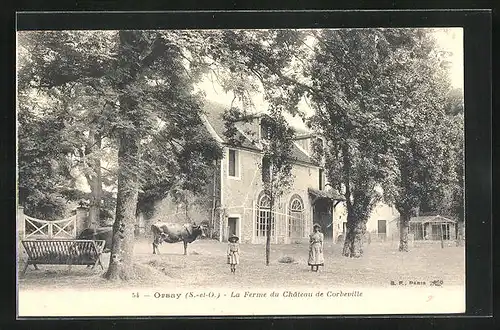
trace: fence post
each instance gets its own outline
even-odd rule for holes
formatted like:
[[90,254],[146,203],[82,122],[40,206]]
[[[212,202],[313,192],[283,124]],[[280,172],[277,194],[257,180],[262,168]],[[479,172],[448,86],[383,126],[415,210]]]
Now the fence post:
[[85,229],[90,227],[90,225],[88,222],[88,209],[84,207],[77,207],[76,212],[76,220],[77,236],[82,231]]
[[24,239],[25,233],[25,226],[24,207],[20,205],[19,205],[17,209],[16,226],[18,237],[20,237]]
[[53,224],[52,222],[48,222],[47,224],[48,228],[48,238],[51,239],[53,238]]

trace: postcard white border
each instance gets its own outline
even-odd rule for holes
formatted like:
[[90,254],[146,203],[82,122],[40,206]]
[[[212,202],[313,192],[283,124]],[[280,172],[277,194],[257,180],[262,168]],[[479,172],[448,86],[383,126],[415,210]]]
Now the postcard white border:
[[[461,286],[413,288],[371,288],[337,287],[325,288],[305,287],[293,289],[282,288],[270,289],[205,289],[201,290],[158,288],[145,288],[114,290],[91,290],[87,291],[59,290],[44,291],[40,290],[20,290],[18,317],[33,317],[122,316],[224,316],[245,315],[249,316],[266,315],[338,315],[424,314],[465,313],[465,288]],[[312,297],[292,297],[295,292],[312,293]],[[245,292],[257,293],[264,296],[245,296]],[[319,296],[317,292],[322,292],[324,296]],[[273,291],[278,296],[272,295]]]

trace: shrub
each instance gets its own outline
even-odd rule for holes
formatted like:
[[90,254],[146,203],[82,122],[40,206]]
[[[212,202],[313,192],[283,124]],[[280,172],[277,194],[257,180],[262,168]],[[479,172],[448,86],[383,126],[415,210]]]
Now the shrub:
[[154,267],[158,267],[160,266],[158,261],[156,260],[152,260],[148,262],[148,265]]
[[288,256],[284,256],[282,257],[277,261],[280,263],[294,263],[295,261],[293,257]]

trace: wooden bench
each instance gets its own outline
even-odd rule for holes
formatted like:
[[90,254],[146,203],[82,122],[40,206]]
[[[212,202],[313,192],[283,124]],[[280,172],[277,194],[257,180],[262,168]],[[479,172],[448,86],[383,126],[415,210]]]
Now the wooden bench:
[[91,265],[94,267],[99,264],[103,270],[104,269],[100,259],[105,245],[105,240],[76,240],[70,239],[64,240],[46,239],[40,240],[21,240],[22,244],[28,256],[25,266],[22,273],[24,275],[29,265],[33,265],[38,270],[37,265],[43,264],[56,265],[68,265],[70,270],[72,265]]

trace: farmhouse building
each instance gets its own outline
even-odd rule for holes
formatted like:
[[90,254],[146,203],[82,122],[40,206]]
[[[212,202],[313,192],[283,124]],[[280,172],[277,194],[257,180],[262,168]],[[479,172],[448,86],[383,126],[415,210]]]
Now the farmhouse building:
[[[320,223],[326,238],[338,242],[345,236],[347,227],[347,213],[343,196],[330,188],[323,168],[312,160],[312,142],[315,137],[307,132],[297,132],[294,143],[293,156],[295,160],[292,171],[293,179],[292,187],[276,202],[275,209],[271,214],[269,207],[269,197],[265,194],[262,183],[261,163],[262,159],[261,128],[258,116],[250,123],[236,123],[237,132],[233,140],[239,141],[238,145],[232,144],[224,133],[225,127],[222,115],[227,106],[213,102],[206,102],[203,119],[205,128],[210,134],[224,149],[224,158],[213,165],[213,178],[207,183],[204,194],[197,196],[190,196],[185,204],[176,203],[169,198],[155,203],[155,214],[150,220],[139,214],[140,221],[147,230],[153,221],[163,221],[184,223],[192,221],[197,222],[208,221],[212,230],[211,237],[225,242],[230,235],[237,234],[242,242],[259,244],[265,241],[267,219],[272,218],[272,243],[291,243],[306,240],[315,222]],[[372,212],[366,226],[370,239],[377,240],[397,239],[399,232],[396,225],[399,214],[395,208],[383,203],[378,203]]]
[[238,235],[243,243],[265,243],[267,220],[271,219],[272,243],[290,243],[307,239],[314,221],[321,224],[326,237],[333,238],[334,206],[344,198],[332,190],[325,189],[328,185],[324,171],[312,160],[312,135],[304,133],[296,136],[293,147],[294,164],[292,169],[293,181],[291,188],[278,200],[272,213],[269,208],[270,198],[263,190],[261,166],[262,160],[261,128],[259,116],[249,123],[236,123],[237,132],[233,140],[239,140],[238,145],[231,143],[224,133],[225,127],[222,116],[226,106],[209,101],[205,106],[204,125],[213,138],[224,148],[224,158],[214,165],[213,179],[208,183],[203,196],[194,196],[184,205],[177,204],[168,198],[155,204],[156,215],[150,220],[183,222],[189,220],[197,222],[208,221],[212,224],[214,238],[224,241],[232,234]]

